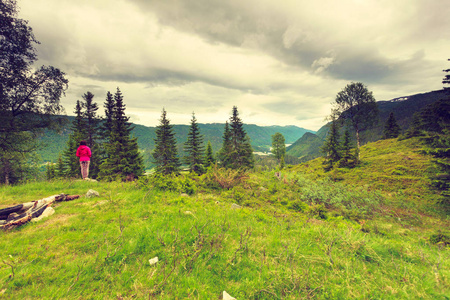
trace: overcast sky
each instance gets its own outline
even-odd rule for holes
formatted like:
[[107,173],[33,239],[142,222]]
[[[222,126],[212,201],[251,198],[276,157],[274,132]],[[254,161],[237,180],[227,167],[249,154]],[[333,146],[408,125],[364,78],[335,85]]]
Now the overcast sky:
[[223,123],[229,118],[232,107],[236,105],[244,122],[262,125],[295,125],[317,131],[324,123],[336,94],[352,81],[364,82],[378,101],[442,88],[443,68],[450,68],[450,6],[447,0],[192,0],[18,0],[19,17],[28,20],[38,41],[38,65],[53,65],[66,73],[69,80],[69,88],[62,102],[68,114],[72,114],[77,100],[87,91],[92,92],[103,113],[103,105],[107,91],[115,92],[117,87],[121,88],[126,106],[126,113],[133,122],[149,126],[157,126],[163,106],[172,124],[188,124],[194,111],[199,123]]

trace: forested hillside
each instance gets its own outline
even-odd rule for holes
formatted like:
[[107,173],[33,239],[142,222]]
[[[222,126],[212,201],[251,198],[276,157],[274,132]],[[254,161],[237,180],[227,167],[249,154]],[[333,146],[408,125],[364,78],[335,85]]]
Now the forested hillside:
[[[414,114],[420,111],[425,107],[433,103],[446,97],[445,90],[439,90],[430,92],[396,98],[388,101],[378,101],[379,115],[375,126],[361,132],[361,138],[363,143],[376,141],[382,138],[385,124],[391,112],[393,112],[403,134],[409,128],[412,122]],[[322,155],[320,148],[324,142],[328,132],[329,124],[326,124],[315,133],[315,137],[310,135],[302,137],[289,147],[287,149],[287,154],[293,156],[297,157],[304,161],[316,158]]]
[[[306,133],[314,133],[314,131],[294,126],[259,126],[251,124],[245,124],[244,128],[251,140],[251,144],[255,151],[269,152],[271,144],[271,136],[279,131],[285,138],[287,144],[293,143]],[[68,138],[71,132],[70,125],[74,117],[68,116],[64,116],[67,121],[60,131],[52,131],[46,130],[44,134],[40,137],[43,147],[38,151],[44,161],[55,162],[67,145]],[[138,138],[138,143],[140,150],[144,152],[144,157],[147,167],[150,163],[150,155],[154,148],[155,131],[155,127],[150,127],[134,124],[133,135]],[[198,124],[200,131],[204,136],[205,145],[209,140],[215,153],[222,147],[222,137],[225,124],[217,123],[211,124]],[[174,125],[174,131],[178,149],[178,153],[183,154],[183,146],[186,141],[189,129],[189,125]]]

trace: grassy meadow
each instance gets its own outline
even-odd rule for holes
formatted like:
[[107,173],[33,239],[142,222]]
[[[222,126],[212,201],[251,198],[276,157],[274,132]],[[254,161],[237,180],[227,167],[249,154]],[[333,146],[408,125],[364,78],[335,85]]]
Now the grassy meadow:
[[[222,299],[223,290],[237,299],[450,299],[450,220],[438,193],[430,189],[428,175],[434,171],[430,159],[420,154],[418,141],[412,139],[403,141],[386,140],[368,144],[361,149],[362,164],[353,169],[337,169],[324,173],[320,159],[282,170],[278,179],[274,170],[242,173],[214,168],[200,178],[186,174],[176,178],[152,177],[133,182],[94,182],[71,180],[59,180],[0,187],[0,208],[61,193],[83,195],[78,199],[53,205],[56,213],[44,220],[0,233],[0,298],[9,299]],[[89,198],[84,196],[89,189],[97,190],[101,196]],[[149,260],[158,256],[158,263],[151,265]]]

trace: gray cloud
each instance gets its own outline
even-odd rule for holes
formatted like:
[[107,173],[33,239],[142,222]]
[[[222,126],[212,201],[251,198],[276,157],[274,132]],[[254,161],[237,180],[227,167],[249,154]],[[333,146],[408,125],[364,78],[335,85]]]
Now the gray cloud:
[[448,53],[450,21],[450,8],[437,1],[413,0],[324,0],[316,1],[232,0],[228,1],[210,0],[119,0],[112,3],[106,0],[61,1],[57,0],[21,0],[21,15],[29,20],[40,43],[38,47],[40,63],[60,67],[71,79],[67,98],[62,101],[69,106],[90,88],[98,99],[104,99],[106,92],[120,86],[136,119],[145,121],[144,110],[150,114],[159,113],[162,106],[175,113],[174,120],[183,120],[182,113],[199,112],[199,118],[214,120],[213,115],[225,114],[219,120],[226,119],[231,105],[239,105],[248,112],[247,116],[253,123],[306,124],[309,117],[313,127],[319,126],[320,115],[328,113],[330,103],[338,91],[350,81],[362,81],[382,100],[418,92],[423,92],[439,88]]

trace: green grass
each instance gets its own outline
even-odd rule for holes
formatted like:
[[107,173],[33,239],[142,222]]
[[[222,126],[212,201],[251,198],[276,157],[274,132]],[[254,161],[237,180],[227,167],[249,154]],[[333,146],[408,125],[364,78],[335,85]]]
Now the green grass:
[[[376,180],[383,169],[372,166],[373,174],[360,170],[343,170],[339,180],[334,180],[337,174],[326,174],[316,167],[317,162],[283,171],[281,180],[276,179],[273,172],[248,173],[239,180],[233,177],[233,187],[222,189],[211,183],[214,176],[173,180],[172,191],[161,190],[162,183],[149,180],[130,183],[96,183],[80,181],[59,181],[35,183],[0,188],[0,208],[61,193],[84,195],[90,189],[98,190],[100,197],[78,199],[53,205],[57,213],[41,221],[0,233],[0,299],[220,299],[224,290],[237,299],[448,299],[450,284],[449,248],[439,234],[448,237],[449,219],[432,207],[433,192],[425,185],[426,178],[421,172],[410,171],[411,160],[401,160],[407,155],[425,171],[428,163],[418,153],[406,151],[409,146],[383,141],[397,147],[400,159],[394,161],[395,154],[381,148],[389,144],[371,144],[367,151],[373,151],[371,156],[363,156],[363,163],[376,164],[376,156],[384,156],[383,160],[392,159],[392,164],[384,168],[402,171],[402,175],[388,175],[399,179],[393,183],[403,189],[402,194],[390,185]],[[157,255],[159,262],[152,266],[148,261]],[[423,191],[423,195],[409,198],[415,191]],[[232,209],[232,203],[239,204],[242,208]],[[190,197],[185,193],[188,188],[193,193]]]

